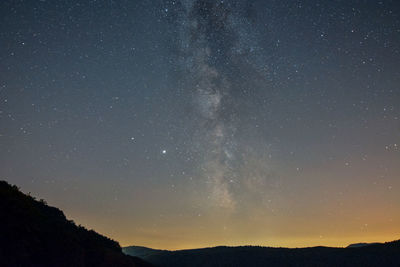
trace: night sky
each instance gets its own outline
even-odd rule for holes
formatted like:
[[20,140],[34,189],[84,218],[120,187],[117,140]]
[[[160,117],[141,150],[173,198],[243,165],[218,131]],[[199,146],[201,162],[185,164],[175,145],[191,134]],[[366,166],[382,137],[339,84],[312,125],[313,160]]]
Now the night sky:
[[63,210],[68,218],[119,241],[121,245],[139,245],[168,249],[176,249],[223,245],[309,246],[319,245],[344,246],[354,242],[389,241],[400,237],[400,1],[349,0],[323,1],[266,0],[262,1],[160,0],[27,1],[3,0],[0,4],[0,179],[5,180]]

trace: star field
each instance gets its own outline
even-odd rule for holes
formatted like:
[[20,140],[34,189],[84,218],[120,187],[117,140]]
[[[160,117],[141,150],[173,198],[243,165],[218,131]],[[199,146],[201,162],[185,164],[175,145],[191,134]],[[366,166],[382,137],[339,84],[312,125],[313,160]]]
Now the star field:
[[123,245],[143,245],[157,248],[174,249],[221,245],[255,245],[288,246],[329,245],[344,246],[350,243],[398,239],[400,219],[400,5],[395,0],[303,1],[168,0],[164,1],[5,1],[0,3],[0,179],[6,180],[64,210],[68,217],[115,239]]

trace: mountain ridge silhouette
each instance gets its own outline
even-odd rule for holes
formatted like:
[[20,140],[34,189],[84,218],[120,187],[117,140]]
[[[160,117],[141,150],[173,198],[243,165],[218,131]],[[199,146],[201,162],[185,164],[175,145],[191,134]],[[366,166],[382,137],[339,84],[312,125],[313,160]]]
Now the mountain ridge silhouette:
[[96,266],[100,267],[111,266],[137,267],[144,266],[151,266],[141,259],[123,254],[120,245],[116,241],[80,226],[76,225],[72,220],[68,220],[62,211],[57,208],[49,206],[43,199],[38,201],[34,197],[22,193],[17,186],[13,186],[4,181],[0,181],[0,266],[78,266]]
[[294,248],[250,246],[238,246],[234,247],[222,246],[193,249],[178,250],[174,251],[154,249],[140,246],[130,246],[122,248],[123,252],[129,255],[136,256],[156,266],[211,266],[209,267],[218,266],[400,266],[400,240],[383,243],[362,243],[352,244],[345,248],[317,246],[316,247]]

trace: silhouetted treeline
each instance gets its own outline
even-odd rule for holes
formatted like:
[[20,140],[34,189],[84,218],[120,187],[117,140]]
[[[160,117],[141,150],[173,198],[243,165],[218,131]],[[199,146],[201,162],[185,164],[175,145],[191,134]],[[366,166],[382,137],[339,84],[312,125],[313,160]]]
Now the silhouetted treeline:
[[400,240],[383,244],[374,244],[367,246],[352,248],[340,248],[318,247],[293,249],[285,248],[275,248],[248,246],[238,247],[219,247],[189,250],[171,251],[154,250],[141,247],[129,247],[123,248],[124,253],[140,257],[156,266],[164,267],[175,266],[173,267],[188,266],[194,267],[203,266],[211,267],[232,266],[243,266],[247,267],[254,266],[380,266],[400,266]]
[[62,211],[56,208],[48,206],[44,200],[37,201],[33,197],[23,194],[16,186],[12,186],[4,181],[0,181],[0,266],[148,266],[145,262],[138,258],[128,256],[123,254],[120,246],[117,242],[99,234],[92,230],[88,230],[81,226],[77,226],[73,221],[67,220]]

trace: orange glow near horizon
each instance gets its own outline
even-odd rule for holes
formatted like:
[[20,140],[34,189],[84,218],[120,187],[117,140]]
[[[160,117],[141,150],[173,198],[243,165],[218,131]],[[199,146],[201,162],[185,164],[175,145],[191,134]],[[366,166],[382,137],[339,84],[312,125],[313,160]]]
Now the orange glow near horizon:
[[[352,243],[367,242],[385,242],[400,239],[400,215],[399,211],[400,195],[395,193],[400,186],[400,179],[396,179],[400,173],[395,159],[391,160],[386,157],[385,162],[391,171],[384,170],[384,177],[374,164],[367,167],[354,159],[351,167],[345,166],[339,161],[304,170],[300,173],[290,170],[281,169],[280,186],[268,191],[265,198],[243,199],[243,203],[234,208],[215,206],[202,195],[191,194],[191,190],[181,190],[171,194],[166,188],[153,184],[144,184],[140,187],[121,187],[118,199],[113,201],[102,199],[101,195],[109,189],[108,182],[99,183],[89,197],[86,193],[90,182],[76,188],[74,196],[59,189],[21,188],[25,191],[38,192],[37,196],[44,196],[48,203],[63,210],[68,218],[115,240],[123,246],[137,245],[160,249],[174,250],[218,246],[239,246],[243,245],[281,247],[298,247],[323,246],[344,247]],[[355,175],[362,176],[362,184],[359,179],[351,179]],[[296,183],[286,177],[294,177],[300,182]],[[380,162],[378,155],[373,161]],[[191,212],[196,204],[196,212]]]

